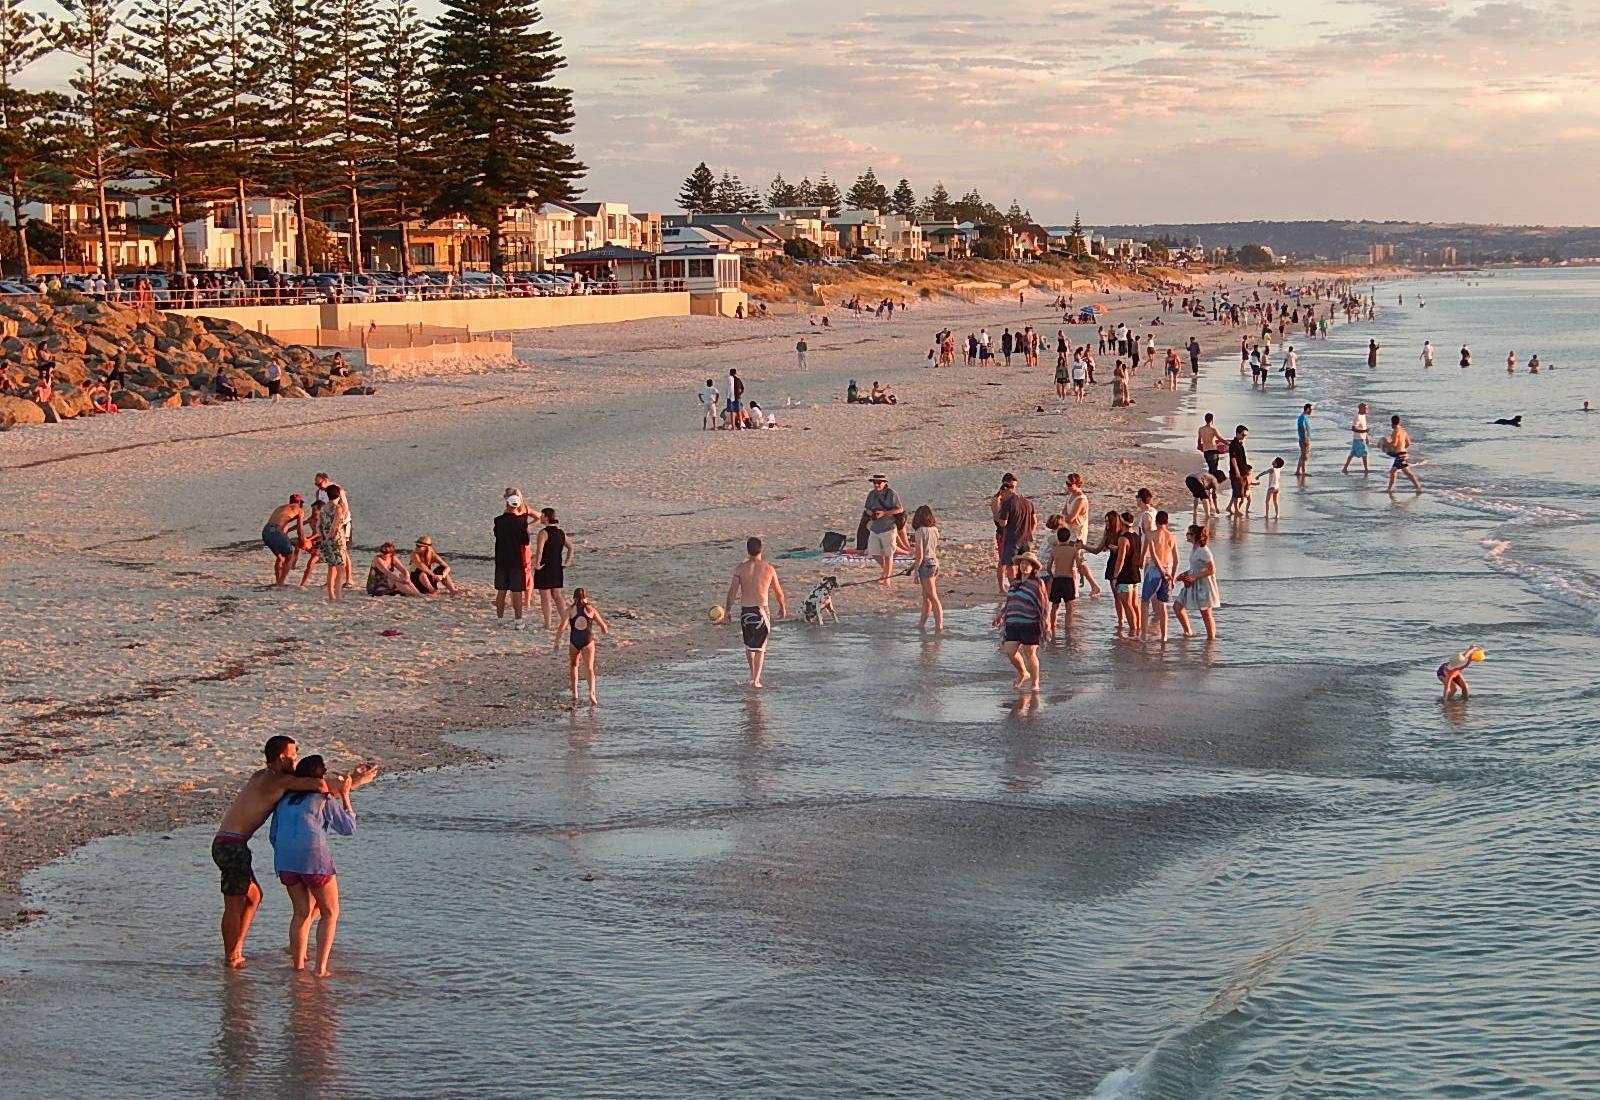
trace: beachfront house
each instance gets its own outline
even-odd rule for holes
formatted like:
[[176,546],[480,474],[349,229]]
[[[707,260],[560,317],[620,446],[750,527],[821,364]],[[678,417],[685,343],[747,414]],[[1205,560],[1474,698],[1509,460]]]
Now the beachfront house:
[[837,245],[840,255],[852,258],[879,258],[883,256],[884,242],[884,223],[878,211],[874,209],[861,210],[845,210],[836,216],[827,218],[826,222],[837,238]]
[[740,284],[741,263],[739,255],[724,249],[705,247],[685,247],[657,254],[653,257],[657,279],[664,284],[698,293],[732,289],[737,290]]
[[585,283],[601,288],[628,291],[652,289],[656,282],[656,253],[614,244],[607,244],[596,248],[578,251],[553,258],[553,262],[568,271],[581,275]]
[[882,229],[882,253],[886,259],[901,261],[915,261],[927,259],[927,250],[921,226],[917,219],[894,213],[880,214]]
[[924,240],[926,257],[936,259],[951,259],[968,257],[979,236],[977,227],[972,222],[926,221],[920,224]]

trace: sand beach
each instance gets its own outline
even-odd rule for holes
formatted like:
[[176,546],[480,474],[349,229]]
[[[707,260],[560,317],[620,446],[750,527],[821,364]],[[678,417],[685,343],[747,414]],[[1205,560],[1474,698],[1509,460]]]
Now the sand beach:
[[[0,890],[13,890],[21,872],[98,835],[210,820],[271,733],[289,733],[337,761],[380,760],[390,771],[452,763],[465,755],[439,736],[533,717],[562,704],[564,664],[538,630],[515,635],[492,618],[490,523],[504,486],[522,487],[533,506],[555,506],[576,545],[567,583],[586,585],[616,630],[599,657],[605,678],[644,664],[728,649],[729,685],[738,671],[736,631],[706,622],[749,535],[762,535],[796,606],[825,568],[781,553],[816,548],[825,530],[854,531],[869,472],[886,471],[908,505],[933,504],[945,534],[944,593],[954,607],[988,597],[994,580],[988,500],[1004,470],[1015,471],[1043,517],[1060,507],[1064,474],[1081,471],[1096,509],[1126,500],[1149,479],[1170,483],[1183,461],[1140,444],[1149,416],[1171,409],[1176,395],[1155,388],[1148,364],[1138,372],[1133,409],[1111,410],[1108,383],[1081,405],[1055,405],[1052,352],[1035,368],[925,367],[933,332],[1036,327],[1052,341],[1062,316],[1038,290],[1026,302],[931,300],[884,321],[833,310],[833,328],[812,327],[799,315],[757,321],[681,318],[516,333],[518,366],[380,380],[377,396],[198,408],[88,419],[0,435],[1,498],[12,622],[27,625],[0,641],[5,739],[0,789]],[[468,590],[457,598],[323,601],[320,565],[308,591],[271,589],[271,559],[257,537],[267,513],[321,471],[328,471],[352,495],[358,582],[380,541],[406,548],[427,532]],[[734,366],[784,429],[758,432],[701,432],[694,391]],[[841,611],[856,616],[915,606],[915,586],[905,581],[888,596],[865,584],[840,594]],[[1221,349],[1216,330],[1171,312],[1156,330],[1163,349],[1198,334],[1208,356]],[[1149,293],[1104,294],[1109,322],[1147,320],[1158,313]],[[896,407],[844,404],[848,380],[893,386]],[[797,370],[793,345],[801,335],[810,343],[808,370]],[[1092,325],[1067,328],[1076,343],[1093,336]]]

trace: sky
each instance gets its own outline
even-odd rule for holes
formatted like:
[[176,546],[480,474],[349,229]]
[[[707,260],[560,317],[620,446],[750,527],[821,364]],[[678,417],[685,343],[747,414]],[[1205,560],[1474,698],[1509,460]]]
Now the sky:
[[[574,90],[578,155],[588,166],[584,197],[625,202],[642,210],[672,210],[682,180],[701,160],[763,189],[778,171],[792,181],[826,172],[844,188],[868,165],[889,187],[905,176],[921,196],[939,179],[957,196],[973,186],[1003,210],[1014,198],[1045,224],[1067,223],[1080,210],[1085,224],[1346,218],[1593,225],[1600,217],[1600,6],[1600,0],[1105,0],[927,1],[881,10],[859,0],[544,0],[544,26],[562,37],[568,65],[558,78]],[[437,12],[437,0],[418,0],[425,17]]]
[[700,159],[763,187],[779,170],[791,180],[825,171],[845,185],[869,165],[890,186],[904,175],[921,196],[939,178],[957,195],[972,186],[1004,210],[1013,197],[1046,224],[1069,222],[1077,210],[1088,224],[1269,219],[1362,218],[1531,224],[1596,224],[1600,211],[1600,2],[1590,0],[1220,0],[1218,4],[1141,0],[1081,0],[1077,2],[934,0],[876,10],[858,0],[572,0],[544,5],[546,25],[565,38],[577,114],[576,140],[591,192],[649,209],[671,208],[681,181]]

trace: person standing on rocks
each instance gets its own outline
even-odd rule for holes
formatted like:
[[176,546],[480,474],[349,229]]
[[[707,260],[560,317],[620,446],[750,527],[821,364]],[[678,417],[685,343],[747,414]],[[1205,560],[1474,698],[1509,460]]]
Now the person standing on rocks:
[[[297,546],[299,541],[305,537],[303,503],[303,497],[297,493],[290,496],[287,503],[274,509],[263,528],[261,536],[263,543],[274,555],[275,587],[285,587],[287,577],[294,567],[299,553]],[[292,528],[293,538],[289,537]]]

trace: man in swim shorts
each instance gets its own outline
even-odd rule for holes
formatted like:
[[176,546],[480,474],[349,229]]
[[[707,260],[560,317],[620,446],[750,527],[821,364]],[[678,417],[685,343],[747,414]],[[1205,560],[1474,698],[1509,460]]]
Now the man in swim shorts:
[[751,536],[747,541],[747,559],[735,569],[726,600],[727,607],[740,607],[739,620],[750,673],[749,687],[763,688],[761,679],[766,647],[770,632],[770,620],[767,606],[769,593],[777,599],[779,619],[787,618],[786,599],[775,569],[763,559],[763,541]]
[[[300,494],[292,494],[287,503],[274,509],[263,528],[261,536],[262,542],[274,555],[275,586],[282,588],[298,557],[297,544],[307,536],[304,527],[303,499]],[[295,536],[291,539],[289,533],[291,527]]]
[[1386,438],[1384,450],[1393,458],[1388,480],[1388,491],[1393,492],[1397,476],[1402,473],[1412,482],[1417,493],[1422,493],[1421,484],[1410,466],[1409,452],[1411,444],[1409,433],[1402,425],[1400,415],[1392,415],[1391,420],[1391,434]]
[[1367,421],[1368,405],[1363,401],[1359,406],[1351,425],[1352,439],[1350,450],[1342,469],[1342,473],[1348,473],[1351,462],[1358,458],[1363,462],[1363,473],[1370,473],[1370,463],[1368,451],[1369,426]]
[[262,895],[253,871],[249,840],[272,813],[281,795],[293,790],[317,791],[338,795],[371,782],[377,775],[377,765],[361,764],[344,779],[330,774],[324,779],[295,776],[297,745],[291,737],[279,735],[269,738],[264,746],[265,766],[254,772],[223,816],[211,847],[212,858],[220,873],[220,887],[224,902],[221,930],[226,965],[237,969],[245,964],[243,945]]

